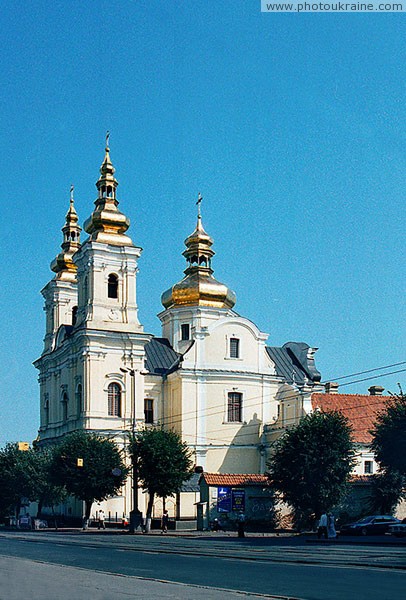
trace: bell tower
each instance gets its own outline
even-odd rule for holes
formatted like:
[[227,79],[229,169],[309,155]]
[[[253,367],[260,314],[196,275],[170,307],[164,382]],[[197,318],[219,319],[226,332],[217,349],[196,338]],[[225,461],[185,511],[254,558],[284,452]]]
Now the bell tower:
[[75,325],[77,310],[77,267],[73,261],[73,256],[80,247],[80,236],[81,228],[78,223],[78,216],[74,207],[73,187],[71,185],[69,209],[65,218],[65,224],[62,229],[63,237],[62,250],[51,263],[51,269],[55,274],[54,278],[49,282],[41,292],[45,299],[46,325],[46,332],[44,340],[44,353],[52,349],[56,333],[61,325]]
[[136,299],[136,276],[138,269],[138,262],[142,249],[134,245],[131,239],[126,233],[131,222],[118,208],[119,203],[116,195],[118,183],[114,176],[115,169],[111,161],[107,134],[106,141],[105,156],[100,169],[100,176],[96,184],[98,192],[94,210],[83,226],[89,236],[75,256],[75,261],[78,271],[78,325],[99,330],[140,332],[142,328],[138,319],[138,309]]

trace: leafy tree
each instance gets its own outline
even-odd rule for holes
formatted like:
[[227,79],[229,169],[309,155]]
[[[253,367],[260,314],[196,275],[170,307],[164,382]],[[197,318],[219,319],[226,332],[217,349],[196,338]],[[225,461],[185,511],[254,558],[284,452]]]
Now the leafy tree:
[[51,508],[54,515],[54,506],[62,503],[66,499],[67,493],[64,485],[54,483],[53,478],[54,453],[55,449],[48,447],[37,447],[36,452],[38,479],[35,494],[38,505],[37,513],[37,517],[40,517],[43,507]]
[[36,492],[38,488],[39,474],[39,465],[35,450],[31,449],[24,451],[18,450],[18,443],[10,443],[0,450],[0,511],[4,514],[8,511],[13,511],[17,519],[18,518],[21,508],[23,498],[32,501],[36,500]]
[[382,514],[393,514],[394,511],[399,501],[404,494],[403,492],[404,480],[403,476],[394,471],[383,471],[368,478],[371,484],[371,494],[368,508],[371,513]]
[[406,477],[406,397],[401,390],[400,394],[393,397],[392,401],[388,404],[386,411],[382,412],[378,415],[374,428],[371,431],[373,438],[371,446],[375,454],[376,459],[382,469],[400,473],[404,477]]
[[328,511],[339,502],[345,491],[347,482],[354,464],[354,447],[351,438],[351,429],[346,418],[340,412],[315,412],[303,417],[298,424],[288,429],[274,444],[274,452],[268,464],[268,475],[274,488],[280,492],[284,501],[292,508],[295,524],[299,527],[320,516],[323,511]]
[[130,452],[132,460],[135,465],[140,480],[144,488],[148,490],[149,496],[146,518],[146,531],[149,531],[154,500],[156,496],[165,498],[179,492],[184,481],[190,478],[192,471],[191,453],[186,443],[182,441],[179,435],[173,431],[168,431],[161,428],[149,428],[130,436]]
[[[82,431],[78,431],[67,435],[60,444],[56,447],[52,464],[53,483],[60,486],[65,486],[68,493],[85,502],[85,516],[86,520],[90,518],[91,508],[94,501],[100,501],[116,494],[124,484],[128,474],[128,470],[124,463],[122,453],[113,441],[99,435]],[[83,467],[78,463],[78,459],[82,459]]]

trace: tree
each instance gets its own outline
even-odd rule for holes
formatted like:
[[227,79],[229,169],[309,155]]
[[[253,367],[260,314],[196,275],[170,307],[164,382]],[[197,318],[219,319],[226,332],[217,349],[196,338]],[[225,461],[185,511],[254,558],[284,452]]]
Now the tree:
[[[54,462],[54,453],[55,449],[50,447],[35,447],[36,455],[38,476],[35,494],[35,498],[38,504],[37,511],[37,519],[41,516],[43,507],[51,508],[54,515],[54,506],[62,503],[66,499],[67,493],[64,485],[54,483],[52,471]],[[56,527],[56,519],[55,524]]]
[[298,424],[288,429],[274,444],[274,452],[268,464],[268,475],[274,488],[281,493],[283,499],[293,510],[294,520],[297,526],[308,525],[311,519],[319,518],[323,511],[328,511],[339,502],[345,491],[347,482],[354,464],[354,447],[351,438],[351,429],[346,418],[340,412],[315,412],[303,417]]
[[401,390],[399,395],[393,397],[392,401],[388,405],[386,411],[379,413],[374,427],[371,431],[373,438],[371,446],[375,454],[376,459],[381,469],[399,473],[406,478],[406,397]]
[[179,435],[173,431],[168,431],[161,428],[149,428],[134,434],[130,434],[130,450],[131,458],[136,467],[139,479],[149,495],[146,518],[146,531],[150,530],[152,510],[155,496],[165,498],[179,492],[184,481],[190,478],[192,471],[191,453],[186,443],[182,441]]
[[78,431],[67,435],[59,445],[55,448],[52,466],[53,483],[57,485],[64,485],[68,493],[85,502],[85,516],[87,521],[90,517],[93,501],[100,501],[116,494],[124,484],[128,474],[128,470],[124,463],[122,453],[113,441],[99,435],[82,431]]
[[404,480],[403,476],[395,471],[383,471],[368,478],[371,484],[371,493],[368,507],[371,514],[392,514],[403,494]]
[[36,492],[38,488],[39,472],[39,465],[36,453],[32,448],[26,451],[19,450],[17,443],[10,443],[0,450],[0,511],[3,515],[8,511],[13,511],[17,519],[20,512],[23,498],[31,502],[36,499]]

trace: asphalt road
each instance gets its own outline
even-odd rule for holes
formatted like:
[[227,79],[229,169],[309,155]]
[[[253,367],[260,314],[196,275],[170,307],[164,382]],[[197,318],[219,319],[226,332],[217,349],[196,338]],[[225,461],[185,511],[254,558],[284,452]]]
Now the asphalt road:
[[[235,538],[199,538],[193,539],[151,536],[118,536],[45,534],[41,533],[0,535],[0,556],[22,558],[47,564],[62,565],[84,569],[92,574],[92,581],[97,582],[100,573],[106,573],[239,591],[268,596],[278,596],[314,600],[390,600],[403,597],[406,584],[406,547],[352,545],[308,544],[302,541],[281,539],[239,540]],[[190,587],[190,596],[170,596],[197,598],[197,593]],[[79,597],[72,587],[72,597]]]

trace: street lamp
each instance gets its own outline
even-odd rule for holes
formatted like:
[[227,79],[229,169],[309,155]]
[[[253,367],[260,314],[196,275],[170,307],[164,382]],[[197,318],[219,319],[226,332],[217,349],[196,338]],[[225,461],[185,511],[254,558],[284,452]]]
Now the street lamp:
[[[132,504],[132,509],[130,512],[130,519],[129,532],[134,533],[136,528],[141,524],[142,515],[139,510],[138,503],[138,458],[133,456],[132,459],[132,481],[133,479],[132,488],[133,493]],[[133,438],[135,440],[136,423],[135,400],[135,373],[134,369],[120,368],[121,372],[130,374],[131,380],[131,430]]]

